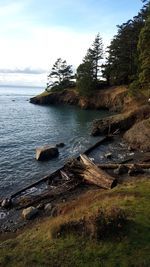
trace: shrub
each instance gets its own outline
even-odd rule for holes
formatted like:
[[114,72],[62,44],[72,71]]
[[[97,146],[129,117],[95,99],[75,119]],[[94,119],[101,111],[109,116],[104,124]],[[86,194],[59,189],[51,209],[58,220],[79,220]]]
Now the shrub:
[[53,238],[65,236],[69,234],[82,235],[99,240],[111,237],[117,237],[121,235],[124,232],[125,226],[127,223],[127,215],[124,210],[117,207],[113,207],[110,209],[99,209],[97,213],[91,216],[78,220],[70,221],[63,223],[56,227],[52,229],[52,236]]
[[136,80],[132,82],[129,87],[129,93],[131,96],[135,96],[135,97],[139,95],[141,87],[141,85],[139,81],[140,80]]

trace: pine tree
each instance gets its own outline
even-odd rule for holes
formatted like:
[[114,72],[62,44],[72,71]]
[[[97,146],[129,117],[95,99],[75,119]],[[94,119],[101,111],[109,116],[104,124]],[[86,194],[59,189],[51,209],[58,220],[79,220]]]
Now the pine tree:
[[129,84],[133,81],[137,79],[138,75],[139,68],[138,55],[137,46],[140,32],[144,25],[145,21],[147,17],[148,9],[148,4],[146,3],[140,11],[137,16],[136,15],[133,19],[126,22],[119,26],[116,27],[118,27],[118,31],[111,42],[110,46],[108,48],[108,57],[106,62],[104,66],[103,67],[103,77],[109,81],[111,85]]
[[84,62],[91,62],[93,71],[93,77],[97,83],[98,80],[100,68],[101,67],[100,65],[100,61],[103,57],[103,45],[102,38],[101,38],[99,33],[98,33],[93,43],[91,48],[89,48],[85,57],[83,61]]
[[73,71],[72,70],[72,66],[67,64],[66,60],[62,60],[61,58],[58,58],[54,64],[49,75],[48,76],[48,81],[47,85],[48,89],[51,88],[56,87],[56,85],[58,89],[60,88],[64,88],[68,86],[69,86],[70,80],[71,80],[73,76],[72,75]]
[[77,67],[77,72],[76,76],[77,80],[77,87],[81,95],[87,95],[87,96],[91,95],[98,85],[99,76],[100,68],[100,61],[103,57],[103,48],[102,39],[98,33],[97,35],[91,47],[92,48],[89,48],[86,55],[83,60],[83,63],[79,65],[78,69]]
[[77,78],[77,87],[80,95],[84,96],[88,96],[92,95],[93,91],[95,88],[95,81],[93,79],[93,66],[91,61],[87,61],[79,65],[79,67],[77,69],[76,80]]
[[139,81],[143,88],[150,89],[150,5],[149,3],[148,15],[147,19],[145,22],[145,24],[140,33],[138,45],[139,57],[140,66]]

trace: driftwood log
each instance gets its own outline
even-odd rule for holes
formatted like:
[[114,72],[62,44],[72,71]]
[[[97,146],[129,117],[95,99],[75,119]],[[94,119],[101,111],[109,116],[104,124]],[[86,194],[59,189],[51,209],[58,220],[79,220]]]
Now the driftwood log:
[[84,169],[82,173],[80,174],[84,181],[86,181],[89,183],[97,185],[102,188],[109,189],[110,189],[116,186],[117,184],[117,179],[111,176],[100,168],[95,165],[87,156],[83,154],[84,155],[80,155],[80,162],[84,165]]
[[26,208],[30,206],[39,204],[42,200],[46,200],[47,199],[52,200],[59,196],[63,195],[68,192],[74,189],[79,185],[80,181],[74,181],[70,180],[61,185],[56,187],[57,188],[49,189],[49,191],[44,192],[36,196],[26,196],[26,195],[21,198],[14,199],[14,203],[13,203],[17,208],[18,209]]

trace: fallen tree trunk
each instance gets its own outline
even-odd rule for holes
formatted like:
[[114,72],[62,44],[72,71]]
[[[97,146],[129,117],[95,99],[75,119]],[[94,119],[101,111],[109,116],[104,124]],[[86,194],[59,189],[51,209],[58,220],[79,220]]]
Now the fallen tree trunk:
[[83,180],[88,182],[89,183],[97,185],[101,187],[101,188],[110,189],[116,186],[117,184],[117,179],[116,179],[108,174],[104,171],[96,166],[86,155],[80,155],[80,160],[81,162],[84,166],[83,172],[79,175],[83,178]]

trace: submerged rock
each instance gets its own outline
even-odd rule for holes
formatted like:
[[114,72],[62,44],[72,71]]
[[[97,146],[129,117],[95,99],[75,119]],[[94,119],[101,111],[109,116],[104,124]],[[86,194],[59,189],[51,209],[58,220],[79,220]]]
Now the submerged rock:
[[55,145],[57,146],[55,147],[60,148],[62,148],[66,145],[62,142]]
[[53,146],[45,146],[37,148],[36,149],[36,160],[41,161],[49,160],[53,158],[58,156],[59,154],[58,148]]

